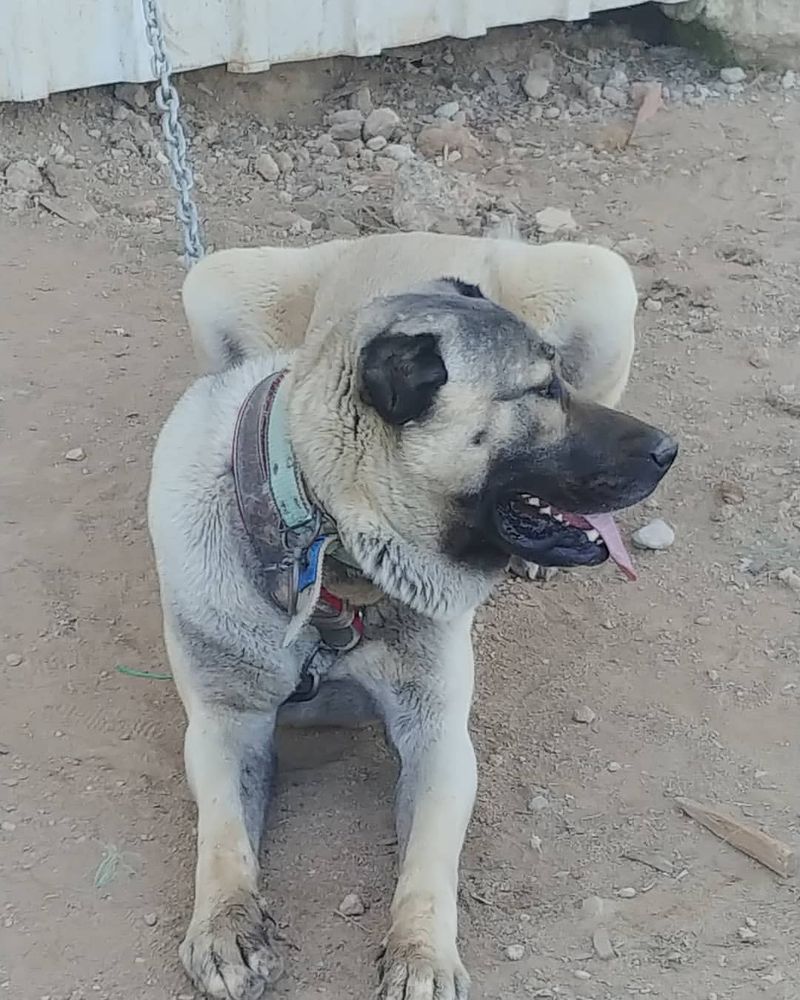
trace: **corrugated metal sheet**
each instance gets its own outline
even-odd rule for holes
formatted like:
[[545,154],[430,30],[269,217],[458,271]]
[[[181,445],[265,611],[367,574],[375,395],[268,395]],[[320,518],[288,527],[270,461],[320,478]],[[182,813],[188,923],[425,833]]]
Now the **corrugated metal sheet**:
[[[448,36],[471,37],[482,35],[491,27],[551,19],[568,21],[585,19],[592,12],[635,5],[642,0],[394,0],[390,3],[379,0],[160,0],[165,31],[175,70],[186,70],[224,63],[235,72],[257,72],[277,63],[340,55],[371,56],[385,49]],[[142,82],[153,79],[140,0],[0,0],[0,100],[35,100],[55,92],[117,82]]]

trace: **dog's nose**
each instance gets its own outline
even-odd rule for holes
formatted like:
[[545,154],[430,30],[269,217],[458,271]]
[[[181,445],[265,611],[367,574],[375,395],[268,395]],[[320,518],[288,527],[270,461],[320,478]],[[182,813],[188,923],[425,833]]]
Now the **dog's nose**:
[[658,467],[665,470],[669,468],[673,462],[678,452],[678,444],[676,440],[669,435],[663,434],[657,444],[651,452],[651,457]]

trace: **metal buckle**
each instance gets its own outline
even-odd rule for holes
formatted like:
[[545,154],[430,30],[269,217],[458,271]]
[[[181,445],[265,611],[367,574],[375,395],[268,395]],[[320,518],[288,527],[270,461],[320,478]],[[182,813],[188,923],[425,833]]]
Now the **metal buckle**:
[[321,677],[319,672],[313,665],[314,661],[321,650],[321,646],[317,646],[307,659],[303,665],[299,681],[294,691],[283,704],[306,702],[312,700],[318,693],[321,683]]

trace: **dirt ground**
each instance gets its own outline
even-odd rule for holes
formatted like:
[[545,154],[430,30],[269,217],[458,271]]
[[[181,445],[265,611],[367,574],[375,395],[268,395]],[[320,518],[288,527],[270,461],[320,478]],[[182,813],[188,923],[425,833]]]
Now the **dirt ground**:
[[[658,515],[674,526],[677,541],[666,552],[639,552],[640,580],[627,584],[609,568],[561,575],[544,585],[510,579],[480,614],[476,634],[479,687],[473,723],[481,788],[462,863],[461,938],[476,997],[488,1000],[619,1000],[640,995],[685,1000],[794,1000],[800,993],[798,882],[778,877],[705,831],[675,808],[677,794],[712,801],[800,848],[800,596],[778,574],[800,564],[800,285],[800,101],[778,78],[749,76],[739,87],[720,86],[717,72],[672,49],[648,49],[619,30],[502,32],[473,43],[442,43],[359,64],[349,59],[244,79],[207,71],[182,81],[199,174],[197,198],[213,245],[309,241],[392,228],[393,166],[352,146],[333,157],[322,114],[345,107],[358,83],[369,82],[374,102],[395,108],[412,147],[437,105],[457,100],[479,149],[428,161],[443,175],[459,175],[479,196],[470,233],[513,214],[528,238],[538,239],[535,214],[547,206],[571,210],[578,238],[627,243],[644,303],[628,409],[671,429],[681,440],[681,458],[655,499],[623,518],[628,533]],[[183,1000],[193,997],[175,954],[192,905],[194,811],[181,772],[182,711],[170,681],[125,675],[117,670],[165,671],[156,583],[145,525],[145,496],[153,438],[194,370],[178,299],[182,270],[153,106],[133,112],[108,90],[0,109],[0,172],[26,159],[36,170],[28,186],[7,182],[0,219],[2,479],[2,619],[0,631],[0,996],[17,1000]],[[274,995],[299,999],[369,997],[392,885],[391,759],[373,732],[287,735],[265,859],[266,891],[288,941],[288,973]],[[667,102],[627,147],[620,148],[635,111],[590,90],[621,67],[628,81],[662,80]],[[529,100],[519,86],[532,58],[550,83],[545,97]],[[255,163],[264,150],[289,152],[277,180],[266,180]],[[368,906],[362,917],[344,919],[336,907],[352,891]],[[580,705],[595,713],[589,725],[572,720]],[[596,953],[605,929],[615,955]]]

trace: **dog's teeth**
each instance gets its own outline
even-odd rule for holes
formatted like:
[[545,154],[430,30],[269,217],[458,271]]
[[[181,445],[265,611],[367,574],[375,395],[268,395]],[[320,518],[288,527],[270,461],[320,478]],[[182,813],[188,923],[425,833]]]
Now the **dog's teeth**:
[[551,507],[547,506],[549,507],[543,507],[541,508],[541,512],[546,515],[551,515],[552,511]]
[[536,497],[530,497],[528,503],[533,506],[540,507],[541,503],[540,499]]
[[592,542],[596,542],[600,536],[600,532],[595,529],[590,529],[585,532],[587,539]]
[[555,513],[557,514],[553,514],[554,519],[558,521],[559,522],[564,523],[564,519],[562,515]]

